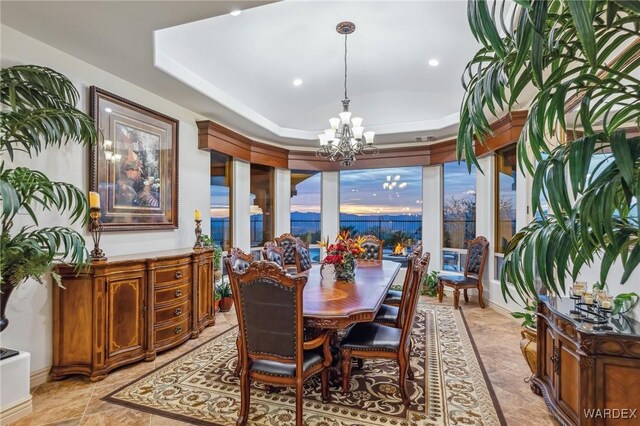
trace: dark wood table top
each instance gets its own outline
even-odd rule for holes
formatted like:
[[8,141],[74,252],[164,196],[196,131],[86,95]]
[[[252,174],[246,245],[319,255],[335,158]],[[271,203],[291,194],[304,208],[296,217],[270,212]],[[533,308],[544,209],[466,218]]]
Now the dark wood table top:
[[400,264],[392,261],[368,260],[358,262],[354,283],[349,283],[342,281],[336,281],[331,274],[325,274],[325,279],[320,276],[320,265],[316,265],[307,272],[308,280],[303,293],[304,301],[303,309],[306,326],[327,329],[341,329],[358,322],[364,322],[373,321],[390,287],[397,275],[401,266]]

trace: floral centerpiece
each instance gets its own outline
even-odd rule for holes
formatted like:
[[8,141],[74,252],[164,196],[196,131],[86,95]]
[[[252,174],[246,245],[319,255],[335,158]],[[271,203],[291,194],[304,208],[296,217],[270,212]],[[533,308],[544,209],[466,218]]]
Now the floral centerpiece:
[[355,272],[357,264],[357,258],[361,257],[365,250],[361,245],[363,239],[359,238],[354,239],[349,237],[349,232],[343,231],[338,236],[333,244],[329,244],[329,239],[319,242],[320,246],[326,248],[327,254],[322,262],[323,265],[330,264],[334,266],[335,275],[335,279],[350,282],[354,281],[355,277]]

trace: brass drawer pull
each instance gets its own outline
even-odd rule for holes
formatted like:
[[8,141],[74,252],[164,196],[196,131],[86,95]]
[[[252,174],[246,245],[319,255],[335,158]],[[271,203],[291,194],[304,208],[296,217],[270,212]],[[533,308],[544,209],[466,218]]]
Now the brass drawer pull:
[[182,332],[182,327],[179,326],[174,329],[174,334],[178,334]]
[[175,278],[178,279],[182,278],[182,273],[181,271],[177,271],[175,274]]
[[176,308],[174,312],[175,315],[178,316],[182,314],[182,309],[180,308]]
[[180,290],[176,290],[174,294],[176,298],[179,297],[183,296],[182,295],[182,291]]

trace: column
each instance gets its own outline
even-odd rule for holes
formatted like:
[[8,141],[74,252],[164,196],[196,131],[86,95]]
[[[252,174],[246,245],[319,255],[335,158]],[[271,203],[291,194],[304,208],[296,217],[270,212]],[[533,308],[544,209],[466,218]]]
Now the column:
[[232,206],[231,210],[232,216],[232,245],[249,253],[250,246],[250,163],[234,158],[232,161],[232,191],[231,202]]
[[274,198],[275,196],[274,211],[275,216],[274,223],[274,237],[277,237],[285,233],[290,233],[290,219],[291,182],[291,170],[275,168],[275,179]]
[[322,172],[321,181],[321,238],[325,239],[328,235],[331,241],[336,237],[339,231],[339,213],[340,205],[339,182],[339,172]]
[[443,225],[442,221],[443,201],[443,180],[442,165],[427,166],[422,168],[422,243],[424,251],[431,253],[431,257],[429,269],[440,271],[442,267],[442,251]]
[[492,278],[495,276],[495,198],[495,156],[491,154],[478,159],[482,171],[478,170],[476,177],[476,235],[486,237],[489,242],[489,253],[487,257],[487,262],[483,279],[485,299],[491,300],[500,296],[499,283]]

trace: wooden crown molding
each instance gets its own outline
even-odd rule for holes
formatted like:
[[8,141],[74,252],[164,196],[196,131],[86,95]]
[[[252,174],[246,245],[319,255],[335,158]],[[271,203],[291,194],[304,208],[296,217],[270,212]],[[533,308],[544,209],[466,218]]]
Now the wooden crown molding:
[[[347,168],[323,158],[317,157],[314,151],[296,151],[258,142],[211,121],[197,121],[198,131],[198,145],[199,149],[216,151],[252,163],[293,170],[328,171],[339,171]],[[444,141],[428,145],[386,149],[381,149],[377,155],[357,158],[357,169],[380,168],[392,166],[399,167],[438,165],[448,162],[456,161],[456,139],[452,138]],[[482,156],[501,148],[517,142],[527,116],[527,111],[515,111],[493,123],[491,127],[493,134],[482,144],[476,144],[476,155]]]

